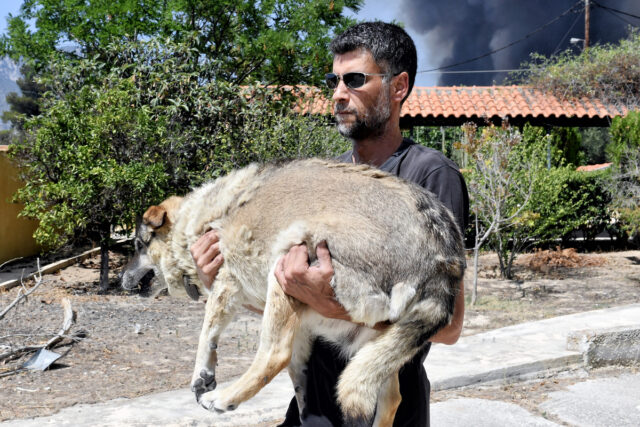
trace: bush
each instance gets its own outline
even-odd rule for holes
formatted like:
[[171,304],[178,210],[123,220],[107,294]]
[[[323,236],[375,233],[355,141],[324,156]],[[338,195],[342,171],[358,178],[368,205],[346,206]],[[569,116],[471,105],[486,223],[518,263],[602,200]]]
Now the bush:
[[624,117],[615,117],[612,122],[610,129],[611,141],[607,148],[607,153],[612,162],[618,167],[622,167],[625,162],[627,155],[630,151],[635,151],[640,150],[640,111],[631,111]]
[[616,212],[619,229],[637,242],[640,236],[640,112],[635,111],[622,118],[618,117],[614,119],[610,130],[611,134],[611,142],[607,150],[614,164],[614,170],[608,187],[612,200],[612,207]]
[[606,188],[609,171],[595,172],[584,172],[576,171],[573,166],[566,166],[543,171],[536,180],[533,193],[529,203],[529,211],[536,213],[536,219],[533,223],[530,231],[531,235],[541,243],[549,242],[558,239],[565,241],[574,236],[576,231],[582,231],[586,239],[593,239],[609,225],[611,217],[608,207],[611,200]]
[[627,39],[623,39],[617,44],[594,46],[584,50],[578,56],[568,50],[556,56],[549,58],[536,54],[532,55],[532,63],[522,64],[521,68],[528,70],[514,79],[520,83],[529,84],[542,90],[550,92],[561,98],[579,98],[584,96],[598,99],[617,106],[625,106],[630,109],[637,109],[640,105],[640,32],[632,31]]

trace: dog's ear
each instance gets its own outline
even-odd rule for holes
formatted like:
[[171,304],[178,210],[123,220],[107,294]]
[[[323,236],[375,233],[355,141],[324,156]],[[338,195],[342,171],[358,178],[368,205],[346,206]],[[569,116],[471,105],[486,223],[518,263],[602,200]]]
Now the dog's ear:
[[168,218],[166,209],[162,206],[152,206],[143,214],[143,223],[149,226],[155,230],[163,226]]
[[165,200],[157,206],[152,206],[143,214],[143,223],[157,233],[168,234],[176,219],[176,215],[182,203],[183,199],[182,197],[172,196]]

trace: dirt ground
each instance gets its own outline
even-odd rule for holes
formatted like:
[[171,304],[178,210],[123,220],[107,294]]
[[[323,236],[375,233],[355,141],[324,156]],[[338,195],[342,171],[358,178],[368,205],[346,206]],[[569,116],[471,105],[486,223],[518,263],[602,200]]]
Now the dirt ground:
[[[49,370],[12,372],[29,357],[0,363],[0,420],[50,415],[65,407],[80,403],[90,403],[187,387],[190,379],[204,307],[203,303],[170,298],[166,296],[150,297],[119,290],[117,277],[127,258],[118,252],[112,255],[112,288],[105,296],[98,293],[98,258],[92,258],[53,274],[43,276],[41,285],[35,292],[0,319],[0,356],[25,345],[36,345],[45,342],[60,329],[63,319],[61,299],[67,297],[77,315],[76,321],[63,344],[54,350],[63,355]],[[496,254],[481,255],[477,303],[466,307],[464,336],[504,326],[566,314],[640,302],[640,251],[582,254],[569,250],[564,252],[550,251],[521,255],[516,262],[514,280],[503,280],[498,277]],[[225,332],[218,347],[219,361],[217,380],[223,382],[239,375],[248,367],[255,351],[260,320],[259,316],[248,311],[239,315]],[[499,399],[538,402],[548,392],[562,387],[580,377],[580,372],[563,379],[540,380],[524,384],[474,388],[434,393],[433,402],[453,397],[468,396]],[[20,287],[0,293],[0,313],[15,300]],[[469,268],[465,279],[467,301],[470,297],[473,275],[472,260],[468,259]]]

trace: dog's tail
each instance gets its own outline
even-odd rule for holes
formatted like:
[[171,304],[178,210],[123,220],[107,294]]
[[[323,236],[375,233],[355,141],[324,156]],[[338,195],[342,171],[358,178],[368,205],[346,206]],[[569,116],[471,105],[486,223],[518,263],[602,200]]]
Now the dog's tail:
[[371,425],[376,409],[378,393],[389,376],[398,372],[402,366],[409,362],[437,331],[449,323],[451,316],[439,301],[426,299],[411,307],[409,315],[404,317],[398,322],[391,325],[380,336],[364,345],[350,361],[339,379],[337,390],[338,397],[345,419],[345,424],[350,426]]

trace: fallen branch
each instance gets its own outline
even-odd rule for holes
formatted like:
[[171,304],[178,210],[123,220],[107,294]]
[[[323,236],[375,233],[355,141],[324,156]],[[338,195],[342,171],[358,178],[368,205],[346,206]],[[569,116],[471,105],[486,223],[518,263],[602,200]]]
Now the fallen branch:
[[67,334],[75,321],[75,314],[72,309],[70,301],[66,298],[63,298],[61,302],[64,311],[64,315],[63,324],[60,330],[57,335],[52,338],[45,344],[43,348],[47,349],[57,343],[64,338]]
[[22,300],[24,299],[36,290],[42,283],[42,274],[40,273],[40,269],[39,258],[37,262],[38,268],[38,276],[35,285],[30,289],[24,292],[25,288],[23,283],[23,288],[18,293],[18,295],[15,300],[0,313],[0,320],[14,307]]
[[70,329],[75,321],[75,314],[72,309],[71,304],[67,298],[63,298],[61,302],[64,313],[63,323],[60,331],[56,334],[44,344],[38,345],[25,346],[0,355],[0,362],[6,360],[14,359],[28,353],[37,351],[43,348],[48,349],[54,346],[67,336]]

